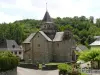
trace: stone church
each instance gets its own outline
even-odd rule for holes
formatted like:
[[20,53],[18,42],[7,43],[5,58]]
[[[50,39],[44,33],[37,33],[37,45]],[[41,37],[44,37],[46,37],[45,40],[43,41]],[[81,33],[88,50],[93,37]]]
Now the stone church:
[[56,62],[71,62],[76,60],[75,55],[75,54],[74,50],[76,49],[75,40],[74,40],[72,32],[68,29],[62,32],[58,32],[57,28],[52,19],[50,16],[48,11],[46,11],[46,12],[43,19],[41,24],[40,27],[41,25],[40,31],[39,31],[35,33],[30,34],[25,40],[23,43],[24,53],[24,59],[26,63],[38,63],[36,62],[41,63]]

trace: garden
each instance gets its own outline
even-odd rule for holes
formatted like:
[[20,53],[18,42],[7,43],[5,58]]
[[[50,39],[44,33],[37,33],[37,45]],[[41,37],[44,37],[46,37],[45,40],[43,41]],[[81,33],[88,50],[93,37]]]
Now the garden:
[[74,63],[70,64],[66,64],[62,63],[64,64],[59,64],[58,67],[59,71],[59,75],[88,75],[84,73],[81,73],[80,69],[76,63],[72,64]]

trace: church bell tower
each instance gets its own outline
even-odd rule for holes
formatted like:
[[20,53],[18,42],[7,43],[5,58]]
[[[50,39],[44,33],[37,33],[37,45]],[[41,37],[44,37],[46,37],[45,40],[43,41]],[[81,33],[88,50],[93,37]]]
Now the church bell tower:
[[46,9],[46,12],[42,20],[41,31],[43,31],[52,41],[55,36],[57,29],[56,25],[54,24],[53,20],[50,16],[48,11]]

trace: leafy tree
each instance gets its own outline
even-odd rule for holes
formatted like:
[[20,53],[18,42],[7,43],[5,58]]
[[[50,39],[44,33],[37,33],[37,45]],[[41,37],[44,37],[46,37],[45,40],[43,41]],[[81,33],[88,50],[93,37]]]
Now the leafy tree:
[[90,15],[89,20],[91,23],[94,23],[94,18],[95,17],[91,16]]
[[[77,59],[82,60],[83,60],[87,62],[90,61],[91,63],[91,67],[92,65],[92,63],[96,61],[99,63],[100,59],[100,49],[98,48],[93,48],[90,50],[81,52],[79,58]],[[98,66],[99,66],[99,65],[98,64]]]
[[95,61],[96,59],[96,61],[100,60],[99,57],[100,59],[99,55],[100,57],[100,49],[98,48],[93,48],[90,50],[81,52],[79,58],[81,60],[83,60],[87,62],[88,61]]
[[96,23],[97,27],[100,27],[100,18],[98,18],[97,20],[96,18]]

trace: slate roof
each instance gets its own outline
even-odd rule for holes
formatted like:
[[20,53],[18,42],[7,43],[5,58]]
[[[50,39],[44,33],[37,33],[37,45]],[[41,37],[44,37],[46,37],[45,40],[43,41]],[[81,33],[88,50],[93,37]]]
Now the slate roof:
[[[30,43],[31,39],[39,32],[35,33],[33,33],[28,36],[23,43]],[[48,41],[52,41],[43,31],[39,31]]]
[[52,18],[50,16],[48,11],[46,11],[46,12],[42,21],[44,22],[51,23],[52,23]]
[[0,42],[0,48],[7,48],[7,45],[6,40],[2,40],[2,42]]
[[63,39],[64,32],[56,32],[56,34],[53,40],[54,41],[62,41]]
[[94,42],[89,45],[92,46],[100,45],[100,38],[98,38],[98,39],[94,41]]
[[95,40],[96,39],[100,38],[100,36],[94,36]]
[[27,37],[23,43],[30,43],[30,41],[34,36],[36,33],[33,33],[31,34]]
[[81,51],[88,50],[88,48],[86,46],[82,45],[78,45],[76,48],[76,50],[80,52]]
[[[8,50],[21,50],[20,46],[14,41],[16,40],[6,40],[7,42],[7,46]],[[14,44],[14,48],[13,46]]]
[[[13,40],[5,40],[4,42],[0,43],[0,50],[22,50],[22,48],[20,48],[20,46]],[[3,47],[3,45],[4,45],[4,46]]]
[[52,41],[43,31],[39,31],[48,41]]
[[[42,31],[38,31],[49,41],[62,41],[63,39],[64,32],[56,32],[54,39],[52,40]],[[35,33],[29,34],[31,35],[27,38],[26,39],[23,43],[30,43],[30,41],[35,35],[36,34],[39,32]]]

